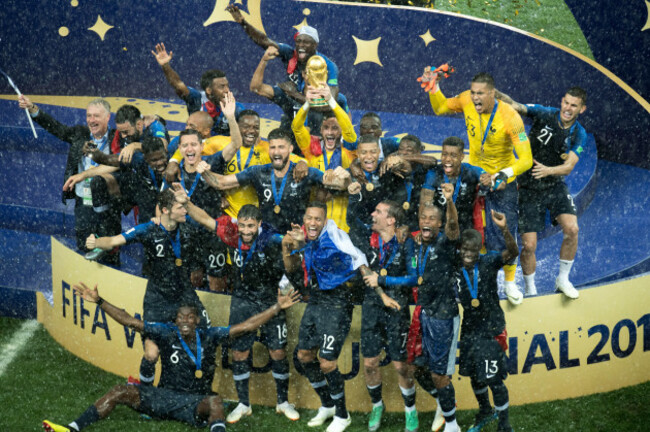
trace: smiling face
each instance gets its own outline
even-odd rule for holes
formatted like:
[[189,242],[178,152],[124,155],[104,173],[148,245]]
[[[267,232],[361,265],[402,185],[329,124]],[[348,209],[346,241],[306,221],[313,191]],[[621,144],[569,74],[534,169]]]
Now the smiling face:
[[331,117],[323,120],[321,127],[321,135],[323,138],[326,150],[331,151],[335,149],[339,143],[342,135],[342,131],[340,125],[335,117]]
[[253,218],[246,218],[244,219],[238,219],[237,223],[239,235],[243,243],[247,245],[251,245],[254,242],[258,235],[261,222]]
[[462,149],[456,146],[443,145],[440,159],[443,170],[445,174],[449,177],[457,177],[460,173],[460,169],[464,154]]
[[181,155],[185,161],[185,164],[192,165],[192,166],[196,165],[201,161],[201,157],[202,149],[203,145],[198,136],[194,134],[188,134],[180,137],[179,148]]
[[473,240],[463,240],[461,245],[460,252],[460,256],[463,267],[469,269],[473,267],[478,260],[481,247],[481,243]]
[[251,115],[247,115],[240,118],[238,122],[242,138],[242,145],[245,147],[250,147],[256,144],[259,139],[260,129],[260,121],[259,117]]
[[99,138],[105,135],[108,129],[108,124],[110,117],[110,113],[102,105],[98,104],[92,104],[87,107],[86,118],[87,124],[89,128],[91,133],[94,137]]
[[295,39],[295,48],[298,55],[298,61],[301,63],[305,63],[311,56],[315,55],[317,48],[317,44],[312,37],[304,34],[302,35],[298,35]]
[[583,113],[586,109],[586,105],[584,105],[582,99],[578,97],[573,96],[569,94],[565,94],[561,101],[560,116],[563,125],[567,127],[573,124],[576,120],[579,115]]
[[394,228],[395,222],[395,218],[388,215],[390,207],[387,203],[379,203],[371,215],[372,219],[372,230],[376,232],[382,232]]
[[379,147],[377,142],[369,142],[367,143],[359,143],[357,149],[357,153],[362,169],[366,172],[373,172],[377,169],[379,156]]
[[381,122],[379,118],[374,116],[369,116],[361,119],[359,127],[361,136],[366,135],[372,135],[378,138],[381,138],[383,132]]
[[280,171],[280,170],[284,169],[289,161],[290,155],[293,148],[293,145],[285,139],[279,138],[277,139],[271,139],[269,142],[269,155],[273,169]]
[[318,207],[308,207],[303,218],[303,222],[306,232],[306,236],[307,240],[312,241],[318,239],[326,223],[326,212],[322,208]]
[[128,121],[121,123],[116,123],[116,128],[120,135],[122,139],[128,143],[134,142],[138,142],[140,140],[143,129],[143,124],[144,124],[142,120],[138,120],[135,125],[132,124]]
[[486,83],[476,82],[472,82],[470,89],[470,96],[477,112],[481,114],[489,112],[493,109],[495,97],[495,89]]
[[434,240],[437,236],[442,225],[442,213],[440,209],[434,206],[424,206],[420,208],[419,215],[419,226],[423,242],[428,243]]
[[195,331],[200,321],[200,319],[196,311],[193,307],[181,306],[178,310],[175,320],[175,324],[178,328],[181,335],[185,340],[187,337],[191,338],[195,337]]
[[148,153],[144,156],[145,161],[156,173],[162,174],[167,166],[167,154],[165,150],[161,149]]

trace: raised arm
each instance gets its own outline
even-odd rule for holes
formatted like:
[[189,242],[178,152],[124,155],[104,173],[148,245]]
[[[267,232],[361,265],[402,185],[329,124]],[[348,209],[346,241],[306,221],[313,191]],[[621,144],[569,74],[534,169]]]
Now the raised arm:
[[274,95],[273,87],[263,82],[265,70],[267,63],[278,56],[280,54],[276,46],[269,46],[266,50],[254,73],[250,83],[250,90],[261,96],[262,96],[268,99],[273,99]]
[[206,212],[201,208],[192,203],[185,190],[180,183],[173,183],[172,188],[174,192],[176,202],[180,203],[186,207],[188,214],[192,219],[214,233],[218,223]]
[[97,237],[92,233],[86,240],[86,247],[90,250],[97,248],[104,250],[111,250],[116,247],[122,246],[126,244],[126,238],[121,234],[115,236],[105,237]]
[[299,292],[292,289],[286,295],[282,295],[278,289],[278,302],[264,311],[251,317],[244,322],[231,326],[229,334],[232,339],[244,333],[255,331],[262,325],[278,314],[281,310],[289,308],[298,302],[301,297]]
[[234,21],[242,26],[247,35],[258,45],[266,50],[270,46],[278,47],[277,43],[270,39],[267,35],[260,31],[255,28],[246,22],[239,9],[236,5],[232,4],[225,9],[232,15]]
[[305,243],[305,236],[300,226],[296,224],[292,224],[292,229],[286,233],[282,240],[282,251],[284,267],[287,273],[292,273],[301,269],[302,258],[299,253],[291,253],[303,247]]
[[446,209],[446,222],[444,230],[448,239],[453,240],[457,240],[460,236],[460,228],[459,226],[457,210],[453,201],[454,184],[446,183],[441,185],[441,188],[447,204]]
[[181,79],[177,72],[171,67],[170,62],[173,55],[173,51],[167,52],[163,43],[160,43],[155,46],[155,51],[151,51],[161,68],[164,74],[166,79],[179,97],[182,98],[186,97],[189,93],[189,89]]
[[505,241],[506,246],[506,250],[502,251],[502,258],[504,262],[508,262],[512,260],[518,256],[519,250],[516,241],[510,232],[507,226],[507,222],[505,214],[497,212],[492,209],[491,214],[492,219],[495,224],[501,231]]
[[508,95],[496,89],[495,90],[495,97],[500,100],[510,105],[522,116],[527,114],[528,110],[526,105],[517,102]]
[[235,155],[242,145],[242,139],[238,123],[235,116],[236,108],[236,102],[232,92],[228,92],[220,103],[222,111],[228,122],[230,131],[231,141],[222,151],[222,155],[225,161],[230,161]]
[[118,323],[131,328],[139,332],[144,331],[144,322],[135,318],[123,310],[113,305],[98,295],[97,285],[92,289],[88,288],[82,281],[77,285],[73,285],[73,289],[85,300],[96,304]]
[[235,188],[240,186],[236,174],[222,175],[212,172],[208,163],[202,160],[197,167],[197,172],[201,174],[202,176],[210,186],[218,190],[226,190]]

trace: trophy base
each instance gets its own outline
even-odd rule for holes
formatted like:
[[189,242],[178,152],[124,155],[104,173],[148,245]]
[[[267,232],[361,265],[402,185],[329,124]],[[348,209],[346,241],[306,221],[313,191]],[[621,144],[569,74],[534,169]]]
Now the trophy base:
[[318,98],[316,99],[310,99],[309,102],[310,107],[321,107],[328,106],[328,104],[325,100],[324,98]]

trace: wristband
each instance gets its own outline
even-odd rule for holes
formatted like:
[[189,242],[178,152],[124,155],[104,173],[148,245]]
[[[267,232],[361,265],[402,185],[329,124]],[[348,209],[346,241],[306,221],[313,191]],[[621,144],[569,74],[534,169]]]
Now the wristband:
[[329,101],[328,99],[328,104],[333,111],[338,105],[334,98],[331,95]]
[[104,299],[101,297],[100,296],[96,303],[97,307],[102,307],[100,306],[104,303]]

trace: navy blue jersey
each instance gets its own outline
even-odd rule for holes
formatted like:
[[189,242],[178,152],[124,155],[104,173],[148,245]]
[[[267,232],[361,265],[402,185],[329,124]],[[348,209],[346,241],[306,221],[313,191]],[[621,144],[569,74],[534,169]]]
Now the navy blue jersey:
[[[181,342],[177,327],[172,324],[145,322],[143,337],[153,340],[159,347],[162,370],[158,387],[193,394],[212,394],[211,388],[216,366],[216,348],[229,338],[230,327],[219,327],[197,328],[201,344],[201,365],[202,377],[198,379],[195,375],[197,368],[195,363],[186,350]],[[197,357],[197,345],[196,340],[186,344],[193,356]]]
[[[502,332],[505,328],[505,318],[499,302],[497,279],[497,273],[505,263],[500,252],[491,252],[478,258],[478,283],[476,297],[480,303],[477,307],[470,305],[473,298],[461,267],[457,269],[455,288],[464,311],[461,332],[462,338],[473,336],[478,336],[486,338],[493,338]],[[474,269],[466,270],[473,289],[474,279]]]
[[[584,148],[587,138],[585,130],[577,120],[569,129],[562,128],[558,108],[545,107],[540,105],[531,104],[527,106],[527,116],[534,120],[528,135],[530,139],[531,148],[533,159],[547,166],[558,166],[564,163],[563,155],[571,151],[580,156]],[[541,179],[533,179],[532,170],[528,170],[517,178],[520,186],[529,188],[544,189],[564,180],[562,176],[548,176]]]
[[449,239],[444,233],[440,233],[436,240],[429,245],[416,245],[413,252],[418,258],[418,264],[417,274],[422,276],[422,282],[418,287],[418,303],[426,312],[429,317],[437,319],[451,319],[458,315],[458,309],[454,287],[454,265],[456,256],[457,242]]
[[133,171],[134,175],[130,177],[132,180],[131,189],[133,193],[132,199],[134,199],[136,205],[139,207],[138,220],[143,221],[148,221],[155,216],[155,209],[158,193],[166,187],[166,183],[163,178],[162,174],[159,174],[149,167],[141,153],[135,153],[129,164],[120,163],[120,170],[125,171],[129,170]]
[[[227,119],[221,110],[219,104],[215,105],[209,101],[204,91],[198,91],[198,90],[188,86],[189,92],[183,99],[187,107],[188,115],[198,111],[206,111],[214,119],[214,124],[211,131],[213,136],[218,135],[223,135],[230,136],[230,128]],[[236,102],[235,116],[238,117],[240,112],[245,109],[242,103]]]
[[445,179],[445,174],[442,166],[439,165],[429,169],[422,189],[430,190],[434,192],[433,202],[443,210],[444,215],[446,211],[446,200],[440,186],[448,181],[454,185],[454,194],[456,198],[454,202],[457,210],[459,223],[461,231],[473,227],[473,213],[474,203],[476,198],[480,175],[483,170],[466,163],[462,163],[459,177]]
[[346,220],[351,231],[358,231],[358,235],[363,237],[370,236],[371,232],[372,219],[371,214],[382,200],[391,199],[396,193],[404,188],[404,182],[402,178],[388,173],[380,177],[378,168],[374,173],[365,173],[369,184],[373,185],[372,190],[368,190],[366,185],[361,187],[361,191],[357,194],[349,195],[348,206]]
[[[173,299],[179,298],[189,290],[193,290],[190,281],[190,272],[197,262],[196,257],[197,246],[193,234],[194,230],[184,224],[179,224],[175,231],[167,233],[163,227],[150,222],[135,226],[122,234],[128,244],[138,242],[143,245],[151,270],[149,275],[147,289],[156,289],[164,298]],[[180,258],[183,264],[179,266],[175,263],[178,258],[171,244],[178,238],[180,242]]]
[[386,197],[386,199],[390,199],[398,203],[403,208],[405,216],[403,224],[409,226],[411,231],[418,229],[418,212],[420,193],[427,175],[427,170],[418,164],[414,166],[413,171],[409,176],[402,178],[392,173],[385,174],[385,176],[394,177],[395,187],[392,195]]
[[236,246],[227,245],[228,251],[232,264],[230,268],[230,280],[233,291],[233,295],[238,297],[270,307],[277,301],[277,292],[280,281],[284,273],[284,267],[282,255],[281,236],[274,233],[270,227],[263,227],[257,237],[251,250],[238,243]]
[[[378,139],[380,152],[379,159],[380,161],[389,155],[398,151],[400,142],[400,139],[397,137],[382,137]],[[350,150],[357,150],[359,140],[352,143],[343,142],[344,147]]]
[[[197,172],[189,173],[184,169],[184,160],[180,164],[181,178],[180,182],[191,199],[192,203],[206,211],[211,217],[216,218],[222,214],[221,203],[221,192],[209,185],[202,176],[199,176]],[[221,152],[218,152],[213,155],[202,157],[202,159],[209,163],[213,172],[220,173],[224,171],[226,164]]]
[[[302,220],[306,210],[312,186],[322,183],[323,172],[314,168],[309,168],[308,175],[297,184],[293,179],[293,168],[296,163],[290,162],[290,167],[285,175],[286,179],[284,189],[281,194],[283,178],[274,178],[273,169],[271,164],[252,166],[236,174],[237,181],[241,186],[252,185],[256,191],[263,220],[270,225],[278,232],[283,234],[291,229],[291,223],[302,225]],[[275,179],[275,189],[278,195],[276,199],[274,195],[272,184],[273,179]],[[275,205],[279,206],[279,214],[274,211]]]
[[[416,280],[417,261],[414,256],[414,241],[409,237],[404,243],[400,244],[395,236],[387,243],[380,242],[380,236],[376,233],[364,240],[358,239],[352,233],[352,240],[366,256],[369,268],[379,274],[378,283],[383,289],[386,294],[395,300],[403,307],[407,306],[412,286]],[[383,305],[383,301],[373,288],[366,286],[365,291],[365,299],[371,301],[376,304]],[[386,275],[381,275],[382,269],[386,271]]]

